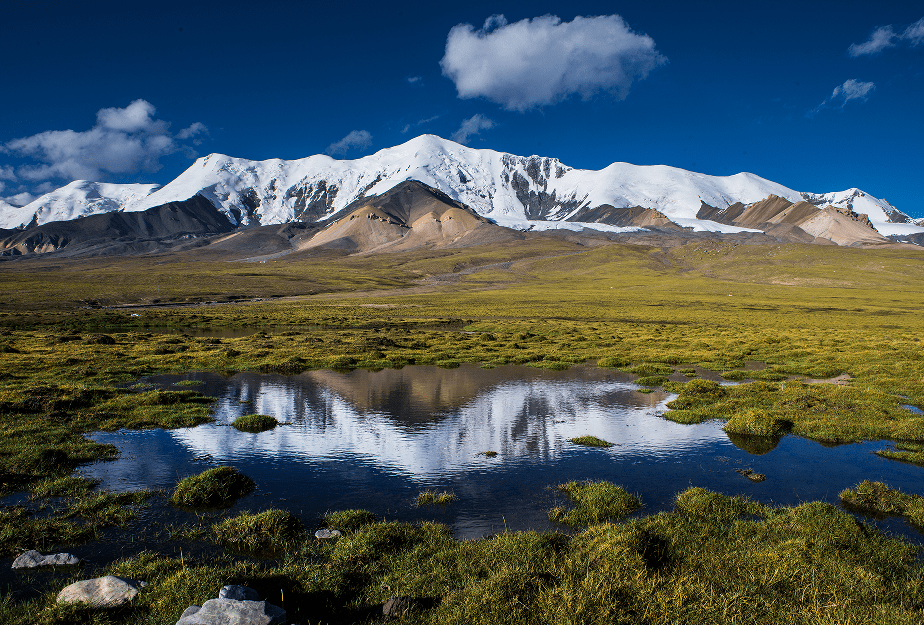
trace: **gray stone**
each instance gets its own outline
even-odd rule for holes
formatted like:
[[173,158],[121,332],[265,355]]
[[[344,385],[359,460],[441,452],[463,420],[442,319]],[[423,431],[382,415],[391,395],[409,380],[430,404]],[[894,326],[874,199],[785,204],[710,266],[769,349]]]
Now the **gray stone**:
[[383,605],[382,612],[385,620],[398,619],[407,613],[414,606],[414,600],[410,597],[403,597],[393,596]]
[[57,601],[61,603],[86,603],[95,608],[111,608],[120,606],[132,600],[146,583],[114,576],[106,576],[98,578],[76,582],[64,588],[57,596]]
[[315,537],[318,539],[326,539],[337,538],[341,536],[341,531],[337,530],[320,529],[315,532]]
[[190,613],[192,606],[185,611],[176,625],[284,625],[286,621],[286,610],[263,601],[239,600],[219,598],[207,600],[198,610]]
[[258,593],[254,590],[245,586],[235,585],[226,585],[219,591],[219,599],[231,599],[241,601],[258,601],[260,598]]
[[33,550],[29,550],[17,557],[12,564],[12,569],[21,569],[48,566],[75,565],[80,563],[80,559],[72,554],[65,553],[61,553],[44,556],[40,552]]

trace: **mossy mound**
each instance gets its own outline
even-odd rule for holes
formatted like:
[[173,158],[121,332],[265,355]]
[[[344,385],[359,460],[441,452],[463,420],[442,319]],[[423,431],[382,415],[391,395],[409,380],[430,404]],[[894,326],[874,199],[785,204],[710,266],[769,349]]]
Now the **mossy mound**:
[[549,517],[553,522],[574,526],[581,526],[608,521],[615,521],[623,518],[641,506],[640,500],[621,487],[605,481],[598,482],[572,482],[559,486],[558,489],[564,491],[577,506],[570,510],[559,506],[549,512]]
[[216,542],[242,552],[277,552],[293,544],[304,536],[304,529],[298,518],[288,512],[276,509],[270,509],[258,514],[244,513],[226,520],[213,526]]
[[280,423],[273,417],[268,415],[256,414],[250,414],[238,417],[231,425],[239,431],[253,433],[258,433],[270,430],[276,427]]
[[728,392],[726,388],[716,382],[702,379],[694,379],[682,385],[678,398],[668,403],[667,406],[673,410],[686,410],[707,405],[727,396]]
[[606,448],[614,445],[609,442],[594,436],[589,435],[568,439],[572,443],[585,446]]
[[173,505],[191,507],[201,507],[214,508],[230,506],[234,501],[252,492],[256,485],[252,479],[231,467],[224,466],[207,470],[198,475],[185,478],[178,484],[170,500]]

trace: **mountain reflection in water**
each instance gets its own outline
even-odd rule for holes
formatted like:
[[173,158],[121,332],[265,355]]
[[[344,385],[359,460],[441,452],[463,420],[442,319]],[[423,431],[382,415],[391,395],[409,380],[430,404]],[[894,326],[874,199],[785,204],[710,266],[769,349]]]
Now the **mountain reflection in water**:
[[[107,489],[154,488],[172,489],[179,479],[219,464],[231,464],[258,481],[258,493],[239,502],[239,509],[286,508],[301,514],[310,525],[326,511],[365,507],[381,517],[404,520],[432,519],[448,523],[459,537],[476,537],[507,529],[551,529],[546,510],[564,499],[549,487],[572,480],[607,479],[641,496],[646,514],[671,507],[674,495],[692,485],[779,503],[795,503],[816,498],[835,502],[837,492],[864,479],[880,479],[884,471],[892,485],[918,484],[916,469],[877,458],[862,444],[829,449],[807,440],[786,436],[776,449],[755,457],[732,444],[717,421],[696,425],[678,425],[661,417],[671,396],[662,392],[640,393],[624,373],[583,366],[560,372],[513,366],[483,369],[474,364],[452,369],[416,365],[398,370],[337,372],[312,371],[293,376],[239,373],[229,377],[204,373],[147,377],[144,382],[163,388],[191,388],[216,398],[214,423],[188,429],[97,433],[93,439],[120,447],[120,460],[90,464],[82,473],[102,479]],[[275,416],[284,425],[260,434],[242,433],[228,426],[236,417],[253,412]],[[426,488],[454,491],[458,501],[447,507],[414,508],[417,493]],[[593,435],[615,444],[608,449],[582,448],[567,440],[582,435]],[[733,471],[745,466],[767,475],[767,482],[752,484]],[[183,379],[201,382],[196,386],[174,386]],[[481,454],[486,451],[498,452],[492,459]]]

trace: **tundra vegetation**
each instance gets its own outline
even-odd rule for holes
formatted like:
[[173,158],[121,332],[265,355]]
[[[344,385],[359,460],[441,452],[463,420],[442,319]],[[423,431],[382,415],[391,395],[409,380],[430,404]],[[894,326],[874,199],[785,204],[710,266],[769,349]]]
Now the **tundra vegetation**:
[[[451,367],[465,361],[562,369],[586,361],[636,374],[640,383],[678,393],[665,417],[684,424],[719,418],[734,443],[759,454],[785,433],[830,443],[883,439],[882,456],[919,463],[924,443],[924,418],[901,406],[924,407],[924,319],[920,314],[924,255],[914,250],[868,250],[798,245],[744,245],[704,240],[668,249],[623,244],[583,246],[564,237],[527,241],[500,249],[476,248],[368,256],[294,255],[263,264],[232,262],[216,255],[71,260],[34,258],[0,263],[0,429],[0,495],[16,497],[0,509],[0,549],[6,557],[31,548],[56,549],[99,538],[107,526],[131,525],[139,507],[163,493],[107,493],[73,473],[82,463],[114,457],[117,450],[86,438],[96,430],[190,427],[211,420],[209,398],[190,388],[163,392],[135,384],[143,375],[171,372],[246,370],[290,374],[313,368],[379,368],[423,364]],[[302,623],[364,623],[391,595],[414,598],[406,622],[473,623],[920,622],[924,608],[924,572],[917,547],[878,532],[839,508],[819,502],[779,508],[694,488],[678,495],[673,512],[623,517],[604,508],[624,496],[617,485],[565,485],[576,507],[555,513],[574,520],[575,534],[515,532],[477,541],[456,541],[444,525],[382,522],[361,511],[332,512],[321,520],[298,519],[272,509],[171,531],[221,546],[217,555],[195,558],[149,553],[100,565],[107,572],[149,582],[131,609],[97,614],[53,604],[60,585],[51,583],[44,594],[24,599],[4,588],[0,606],[1,622],[174,623],[186,606],[215,596],[225,583],[246,583]],[[872,510],[888,486],[856,486],[861,509]],[[343,537],[319,542],[298,523],[342,530]],[[697,377],[697,366],[743,383],[725,387]],[[903,493],[899,513],[916,519],[919,501]],[[198,330],[248,330],[217,337],[197,337]],[[851,378],[844,386],[812,382],[844,374]],[[277,552],[272,559],[254,559],[251,552]],[[167,304],[223,303],[175,308]]]

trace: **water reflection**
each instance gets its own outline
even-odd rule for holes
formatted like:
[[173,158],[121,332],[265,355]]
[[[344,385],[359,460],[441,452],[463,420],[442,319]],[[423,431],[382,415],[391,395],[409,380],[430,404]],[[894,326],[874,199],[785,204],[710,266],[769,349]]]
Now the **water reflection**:
[[[557,372],[510,366],[487,370],[471,364],[457,368],[409,367],[399,370],[338,372],[314,371],[295,376],[240,373],[228,378],[211,373],[151,377],[145,381],[168,388],[193,388],[216,398],[214,424],[179,430],[128,431],[93,436],[97,441],[116,444],[123,455],[118,461],[92,464],[83,472],[103,480],[104,489],[172,488],[179,479],[218,464],[231,464],[258,481],[259,491],[239,504],[242,508],[284,507],[302,515],[310,525],[325,511],[365,507],[381,517],[404,520],[432,519],[448,523],[459,537],[476,537],[508,529],[551,529],[545,513],[563,498],[549,487],[571,480],[605,479],[622,485],[643,498],[645,514],[672,508],[674,495],[692,485],[787,505],[817,499],[836,502],[838,492],[865,479],[882,480],[911,493],[921,490],[920,469],[878,458],[869,452],[878,444],[850,445],[827,449],[814,442],[789,436],[765,441],[728,439],[718,422],[681,426],[660,417],[670,396],[659,392],[643,394],[620,373],[583,366]],[[261,434],[241,433],[227,425],[238,416],[255,412],[272,415],[286,424]],[[448,508],[414,508],[414,498],[423,487],[453,490],[459,499]],[[614,443],[610,449],[588,449],[571,444],[568,439],[588,433]],[[736,468],[750,468],[768,476],[765,482],[753,484],[734,472]],[[182,380],[198,380],[198,386],[175,386]],[[479,454],[488,450],[499,452],[493,459]]]
[[602,371],[548,372],[511,367],[487,371],[471,365],[451,370],[429,367],[343,373],[320,371],[290,377],[239,374],[230,379],[202,376],[204,392],[219,396],[215,417],[226,424],[244,412],[271,414],[288,425],[260,435],[245,436],[231,428],[205,427],[176,431],[173,436],[189,448],[224,462],[251,455],[311,462],[348,456],[362,457],[382,470],[425,481],[483,464],[478,452],[493,450],[505,461],[545,462],[560,457],[572,437],[590,433],[615,444],[614,453],[661,456],[725,438],[715,427],[687,427],[656,418],[663,411],[667,396],[662,393],[642,394],[632,385]]

